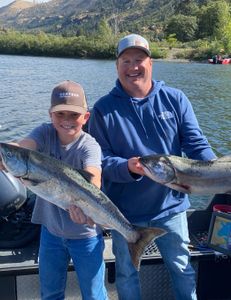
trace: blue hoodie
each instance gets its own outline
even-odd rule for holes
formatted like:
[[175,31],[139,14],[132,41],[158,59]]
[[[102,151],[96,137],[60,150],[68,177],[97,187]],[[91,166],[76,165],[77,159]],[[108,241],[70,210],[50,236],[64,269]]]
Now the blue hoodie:
[[97,140],[101,147],[103,156],[102,160],[103,172],[103,190],[129,220],[131,222],[138,222],[147,221],[160,218],[168,215],[186,210],[190,205],[187,195],[176,191],[154,182],[145,176],[143,177],[129,172],[127,164],[129,158],[136,156],[142,156],[152,154],[168,154],[180,156],[185,153],[187,157],[194,159],[205,160],[215,159],[215,155],[212,150],[201,130],[191,105],[188,99],[183,92],[177,89],[166,86],[163,81],[153,81],[153,88],[149,95],[144,99],[135,99],[129,96],[123,89],[118,79],[116,85],[109,94],[99,99],[94,105],[89,126],[89,132]]

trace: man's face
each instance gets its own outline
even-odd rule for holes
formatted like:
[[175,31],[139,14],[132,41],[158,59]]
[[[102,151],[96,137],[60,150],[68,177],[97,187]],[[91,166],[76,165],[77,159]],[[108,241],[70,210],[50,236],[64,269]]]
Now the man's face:
[[131,48],[124,51],[119,57],[117,61],[117,65],[118,77],[122,85],[125,90],[130,96],[137,97],[145,97],[149,92],[151,88],[152,84],[152,60],[144,51],[135,48]]

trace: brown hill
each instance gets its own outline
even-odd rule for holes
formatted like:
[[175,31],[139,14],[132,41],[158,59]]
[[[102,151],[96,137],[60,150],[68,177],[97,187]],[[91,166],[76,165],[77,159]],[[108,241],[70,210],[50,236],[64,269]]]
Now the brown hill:
[[9,12],[10,11],[17,11],[29,8],[34,6],[33,2],[26,1],[20,0],[15,0],[15,1],[6,6],[3,7],[4,10]]
[[40,31],[72,35],[95,31],[100,20],[104,19],[107,20],[115,32],[133,31],[137,31],[137,28],[141,28],[145,32],[149,30],[159,32],[163,26],[163,22],[169,18],[174,13],[175,3],[180,0],[122,0],[118,1],[114,0],[53,0],[35,5],[29,2],[29,8],[19,9],[13,9],[14,6],[26,1],[18,0],[9,5],[0,9],[0,27],[9,28],[14,28],[18,30]]

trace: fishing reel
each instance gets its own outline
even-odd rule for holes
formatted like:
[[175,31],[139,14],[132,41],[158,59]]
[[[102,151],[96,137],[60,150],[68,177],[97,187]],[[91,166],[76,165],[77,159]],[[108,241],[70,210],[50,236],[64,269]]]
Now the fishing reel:
[[19,179],[16,178],[9,173],[4,171],[0,171],[0,249],[15,249],[25,247],[27,244],[38,240],[40,232],[40,225],[31,223],[31,219],[33,211],[36,195],[29,192]]
[[2,170],[1,172],[0,170],[0,219],[5,218],[6,218],[11,214],[18,210],[25,202],[27,198],[27,191],[25,186],[19,180],[9,173]]

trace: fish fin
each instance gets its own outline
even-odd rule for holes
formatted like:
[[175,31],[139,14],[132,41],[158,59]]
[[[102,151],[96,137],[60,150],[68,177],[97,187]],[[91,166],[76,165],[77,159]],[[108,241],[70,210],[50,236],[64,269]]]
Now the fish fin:
[[91,180],[93,176],[93,174],[87,171],[82,169],[80,169],[76,170],[80,173],[80,176],[81,174],[83,178],[89,182],[91,182]]
[[217,159],[218,160],[213,160],[213,162],[231,162],[231,155],[227,155],[223,156]]
[[25,178],[22,178],[20,179],[23,184],[27,187],[31,186],[35,186],[42,182],[42,181],[37,180],[33,180]]
[[108,224],[98,224],[98,227],[99,225],[102,229],[103,230],[112,230],[113,228]]
[[140,268],[141,258],[144,252],[146,247],[154,240],[159,237],[167,233],[164,229],[163,229],[155,227],[141,228],[143,227],[135,227],[138,232],[140,236],[140,238],[134,243],[128,243],[129,250],[132,262],[138,272]]

